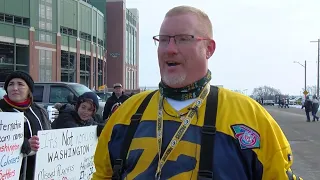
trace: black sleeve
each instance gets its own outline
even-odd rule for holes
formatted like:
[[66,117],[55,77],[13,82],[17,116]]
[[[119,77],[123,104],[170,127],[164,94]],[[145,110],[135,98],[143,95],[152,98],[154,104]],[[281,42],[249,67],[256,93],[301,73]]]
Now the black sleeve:
[[41,118],[40,121],[41,119],[41,123],[45,131],[46,130],[52,129],[51,124],[51,120],[49,119],[49,115],[47,110],[44,108],[40,106],[36,103],[34,103],[35,107],[39,109]]
[[51,124],[51,120],[49,119],[49,115],[47,111],[48,110],[44,110],[46,109],[40,107],[40,111],[41,111],[43,117],[43,121],[42,122],[45,127],[45,128],[43,129],[48,130],[52,129]]
[[104,127],[104,124],[98,124],[97,127],[97,136],[99,137]]
[[98,123],[104,123],[105,121],[106,120],[102,118],[101,115],[97,114],[95,114],[94,117],[94,121]]
[[103,119],[104,121],[109,117],[111,109],[113,104],[111,100],[108,99],[106,103],[105,104],[103,115]]
[[31,147],[29,142],[27,138],[24,138],[24,139],[21,149],[21,153],[28,155],[31,151]]
[[54,121],[56,121],[54,124],[56,125],[52,128],[57,129],[68,128],[79,127],[78,123],[77,125],[75,118],[74,120],[74,117],[71,112],[64,112],[66,113],[59,114],[58,118]]

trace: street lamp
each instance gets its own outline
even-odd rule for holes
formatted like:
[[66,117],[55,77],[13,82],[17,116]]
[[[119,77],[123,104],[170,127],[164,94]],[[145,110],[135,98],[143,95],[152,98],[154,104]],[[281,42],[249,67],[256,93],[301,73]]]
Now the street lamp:
[[243,90],[246,96],[247,96],[247,90],[249,89],[245,89]]
[[317,42],[318,44],[317,61],[318,65],[317,63],[317,97],[319,97],[319,65],[320,51],[320,39],[316,40],[318,41],[310,41],[310,43],[314,43]]
[[[306,60],[305,61],[305,65],[304,65],[297,61],[294,61],[294,63],[296,63],[302,66],[303,68],[304,66],[305,72],[305,87],[304,88],[306,93],[306,78],[307,80],[306,75],[306,70],[307,72],[306,67],[307,67]],[[306,97],[306,94],[305,95]]]

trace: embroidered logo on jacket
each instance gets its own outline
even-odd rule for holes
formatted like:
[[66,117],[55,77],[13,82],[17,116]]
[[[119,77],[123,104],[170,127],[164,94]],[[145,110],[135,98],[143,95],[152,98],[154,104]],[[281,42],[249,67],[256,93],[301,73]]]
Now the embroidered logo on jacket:
[[114,104],[111,109],[111,113],[113,113],[118,109],[121,104],[122,103],[118,102]]
[[260,148],[260,135],[254,130],[245,125],[241,124],[235,124],[237,125],[232,125],[231,127],[235,135],[235,138],[237,138],[240,144],[241,149],[249,149]]

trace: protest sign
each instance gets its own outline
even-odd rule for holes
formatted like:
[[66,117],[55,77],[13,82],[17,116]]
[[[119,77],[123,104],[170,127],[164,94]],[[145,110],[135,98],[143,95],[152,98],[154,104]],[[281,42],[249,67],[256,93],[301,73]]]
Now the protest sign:
[[98,140],[97,135],[97,126],[89,126],[87,127],[82,127],[39,131],[38,134],[40,142],[40,147],[37,153],[35,175],[34,179],[37,180],[87,180],[91,179],[92,175],[95,171],[93,162],[93,158]]
[[23,113],[11,112],[0,112],[0,179],[18,180],[19,178],[21,166],[23,156],[21,153],[21,147],[23,143],[24,137],[24,117]]

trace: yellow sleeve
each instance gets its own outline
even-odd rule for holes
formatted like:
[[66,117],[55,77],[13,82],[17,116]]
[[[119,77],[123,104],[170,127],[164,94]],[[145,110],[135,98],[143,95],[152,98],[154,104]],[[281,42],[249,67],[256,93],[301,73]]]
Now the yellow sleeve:
[[94,157],[94,162],[96,171],[93,175],[92,180],[102,180],[111,179],[112,177],[113,172],[109,153],[108,144],[110,140],[111,135],[113,126],[113,122],[112,121],[114,116],[111,116],[111,117],[106,124],[99,138]]
[[290,146],[289,146],[285,148],[276,152],[270,160],[269,162],[271,162],[265,167],[268,169],[265,169],[263,179],[264,180],[304,180],[298,176],[294,174],[290,167],[291,167],[293,163],[293,159],[291,150]]
[[293,162],[293,156],[291,148],[289,143],[286,137],[280,127],[269,113],[265,111],[265,115],[266,115],[269,123],[270,124],[266,125],[270,127],[264,127],[266,131],[264,135],[265,139],[263,144],[264,148],[263,153],[266,158],[265,160],[263,176],[262,179],[265,180],[303,180],[303,179],[295,175],[291,169]]

